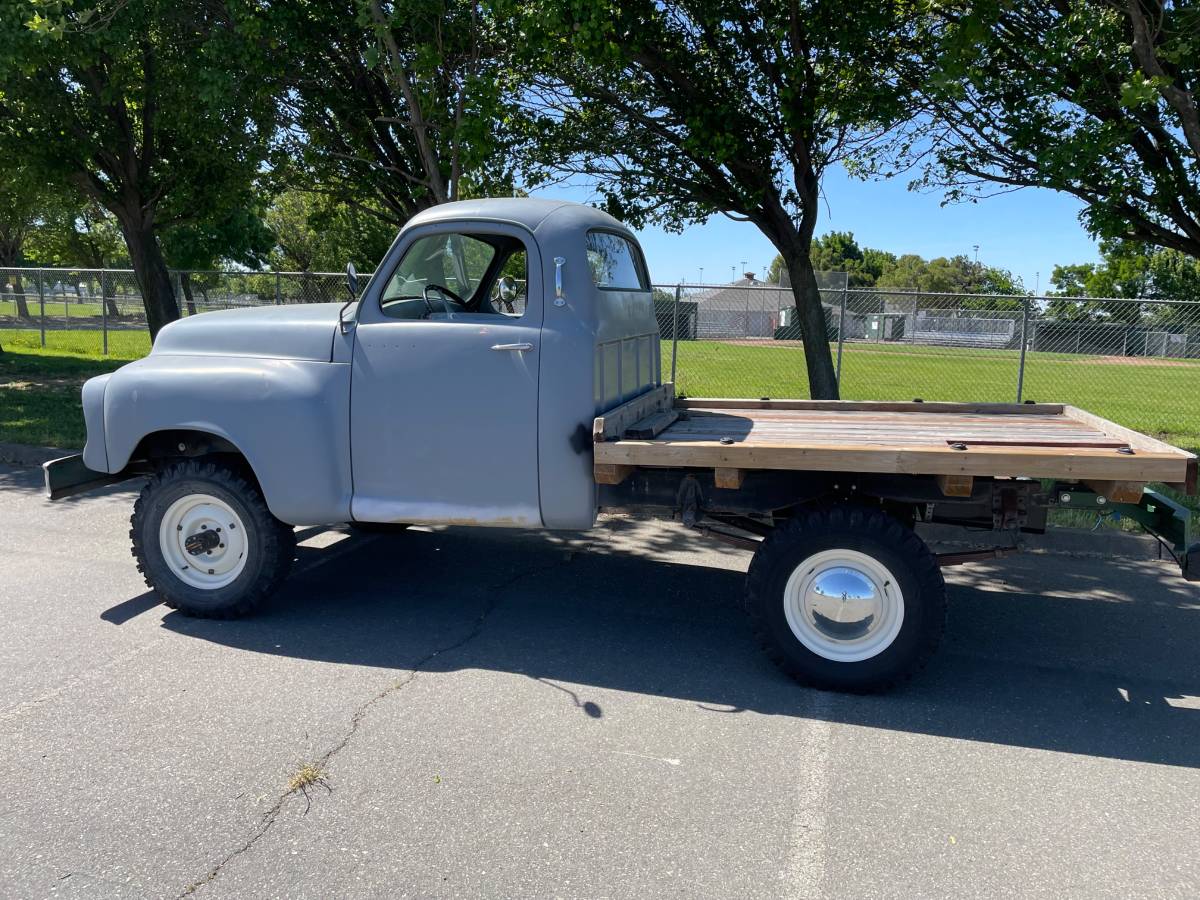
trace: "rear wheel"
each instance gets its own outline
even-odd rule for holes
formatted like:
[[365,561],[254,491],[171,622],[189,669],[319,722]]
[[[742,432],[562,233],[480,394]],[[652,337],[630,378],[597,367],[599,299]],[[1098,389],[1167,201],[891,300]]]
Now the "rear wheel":
[[854,506],[805,512],[765,537],[750,566],[746,601],[757,634],[769,656],[787,673],[803,683],[826,689],[860,692],[884,691],[918,671],[934,652],[944,632],[946,611],[945,585],[935,557],[915,533],[881,510]]
[[222,463],[190,460],[171,464],[150,479],[136,503],[131,523],[132,551],[147,582],[167,605],[193,616],[227,618],[248,614],[273,592],[288,573],[294,557],[295,541],[293,528],[272,516],[258,487],[239,468]]

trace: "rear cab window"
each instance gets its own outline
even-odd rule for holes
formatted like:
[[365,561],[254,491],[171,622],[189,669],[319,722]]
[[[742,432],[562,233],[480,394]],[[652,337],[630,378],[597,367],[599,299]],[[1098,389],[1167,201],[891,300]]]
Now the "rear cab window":
[[623,236],[612,232],[594,230],[587,232],[586,241],[587,259],[594,283],[599,289],[646,292],[650,290],[648,275],[640,250],[634,243]]

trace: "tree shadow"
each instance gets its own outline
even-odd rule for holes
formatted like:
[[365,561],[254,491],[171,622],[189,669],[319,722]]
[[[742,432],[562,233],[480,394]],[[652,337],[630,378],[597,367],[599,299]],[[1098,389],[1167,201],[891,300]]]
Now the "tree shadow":
[[301,572],[254,619],[232,622],[194,620],[170,612],[162,626],[194,638],[255,652],[363,666],[438,672],[475,669],[521,674],[548,686],[547,702],[569,702],[590,718],[619,716],[619,702],[596,691],[618,691],[691,700],[705,713],[733,715],[746,711],[796,717],[824,716],[829,721],[974,741],[1189,767],[1200,766],[1200,687],[1194,649],[1200,639],[1200,593],[1155,564],[1029,558],[1011,566],[974,566],[951,585],[951,625],[941,653],[926,671],[901,690],[874,698],[828,695],[815,714],[812,693],[782,676],[756,649],[740,604],[744,577],[725,556],[698,556],[696,538],[675,528],[639,529],[617,523],[615,537],[457,529],[345,541],[338,563]]

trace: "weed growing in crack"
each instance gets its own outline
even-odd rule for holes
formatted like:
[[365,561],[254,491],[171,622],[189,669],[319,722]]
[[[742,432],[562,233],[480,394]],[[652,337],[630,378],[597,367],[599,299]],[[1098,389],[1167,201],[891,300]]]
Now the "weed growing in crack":
[[305,816],[311,807],[311,797],[309,792],[310,788],[319,785],[332,793],[332,789],[328,782],[326,772],[317,765],[312,763],[305,763],[289,778],[286,794],[301,793],[305,797],[306,803]]

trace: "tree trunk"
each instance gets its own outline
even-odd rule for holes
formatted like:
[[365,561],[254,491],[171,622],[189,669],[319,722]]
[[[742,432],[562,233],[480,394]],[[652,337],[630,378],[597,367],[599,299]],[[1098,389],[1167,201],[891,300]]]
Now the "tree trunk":
[[186,308],[188,316],[194,316],[197,312],[191,285],[190,276],[188,272],[185,271],[180,273],[180,282],[186,303]]
[[19,268],[23,263],[23,255],[22,251],[23,235],[16,235],[6,234],[0,238],[0,269],[14,269],[13,275],[15,292],[14,299],[18,318],[26,320],[31,319],[24,291],[23,282]]
[[141,290],[152,342],[160,329],[180,316],[179,308],[171,283],[170,275],[153,229],[131,224],[122,219],[121,226],[138,285]]
[[790,255],[786,262],[801,331],[811,399],[839,399],[839,393],[827,329],[827,325],[816,276],[808,254],[799,253]]
[[19,272],[14,274],[14,299],[18,317],[24,320],[31,320],[32,318],[29,311],[22,277]]
[[107,309],[107,316],[111,319],[119,318],[119,310],[116,304],[114,287],[111,273],[102,269],[100,275],[100,280],[102,299]]

